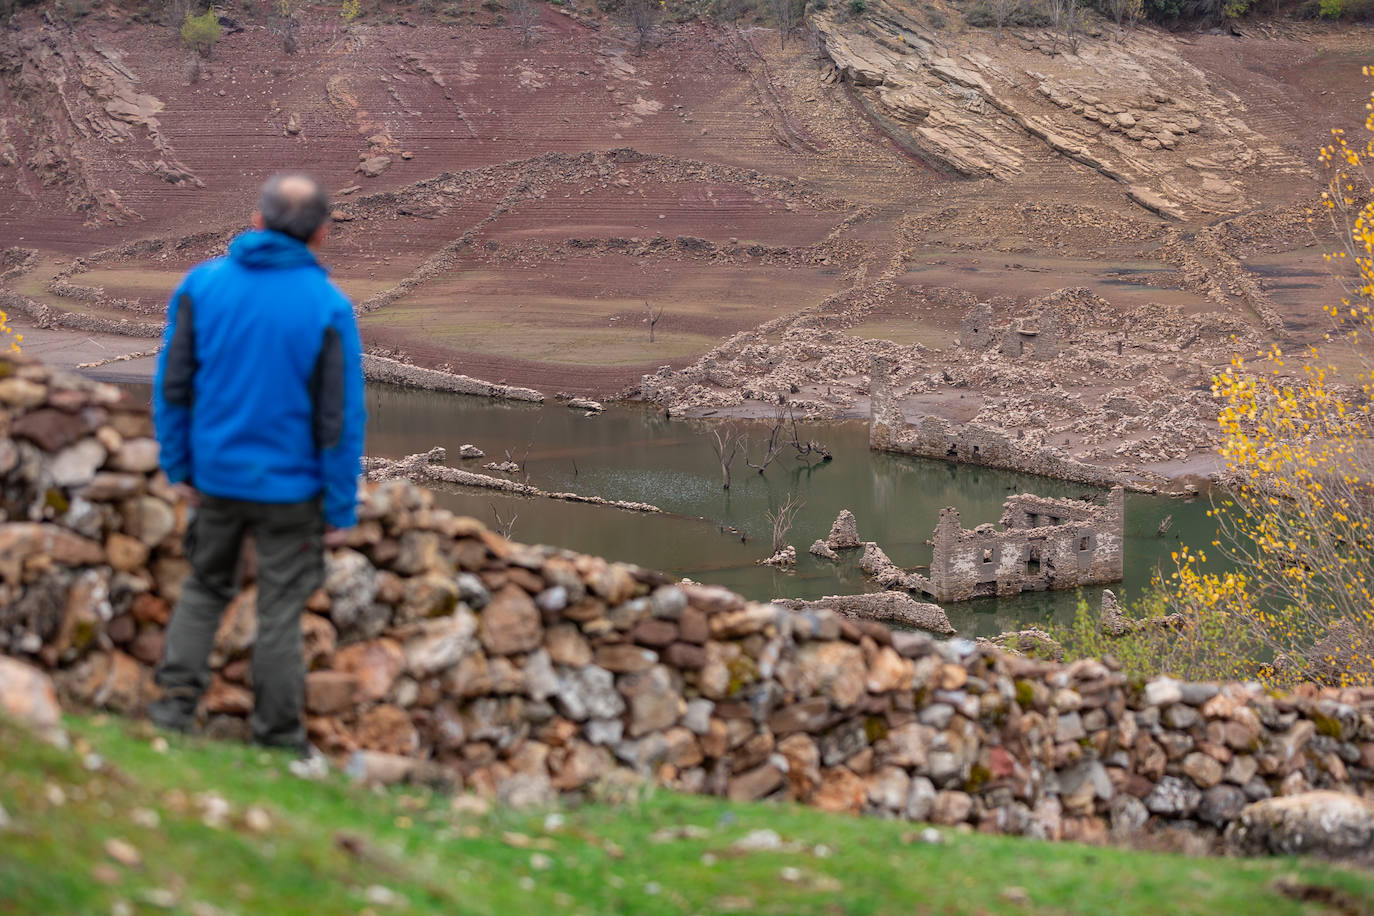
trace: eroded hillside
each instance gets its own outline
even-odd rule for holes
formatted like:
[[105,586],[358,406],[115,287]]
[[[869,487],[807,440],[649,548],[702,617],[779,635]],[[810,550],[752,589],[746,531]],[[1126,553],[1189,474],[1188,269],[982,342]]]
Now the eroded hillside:
[[[193,75],[171,30],[88,16],[77,29],[30,11],[0,38],[0,232],[5,306],[51,324],[150,336],[177,275],[239,231],[261,178],[283,167],[308,166],[336,191],[335,234],[326,254],[337,279],[357,301],[368,346],[425,365],[556,391],[605,394],[628,388],[679,411],[768,411],[783,398],[822,415],[864,414],[870,358],[897,355],[896,389],[911,412],[990,424],[1088,460],[1193,470],[1210,439],[1207,377],[1238,347],[1321,339],[1320,307],[1334,293],[1304,211],[1318,189],[1314,151],[1332,124],[1356,124],[1362,112],[1361,64],[1374,44],[1367,29],[1281,25],[1240,36],[1095,26],[1073,52],[1045,31],[933,27],[925,7],[881,0],[857,18],[822,12],[810,23],[817,40],[779,43],[777,32],[698,22],[662,27],[641,54],[616,22],[546,6],[532,43],[480,12],[465,25],[343,23],[319,10],[303,24],[299,53],[287,56],[265,23],[240,22]],[[960,322],[977,302],[988,302],[996,336],[1062,326],[1059,357],[1024,360],[998,346],[956,347]],[[647,310],[664,311],[651,344]],[[1158,391],[1174,394],[1156,416]]]

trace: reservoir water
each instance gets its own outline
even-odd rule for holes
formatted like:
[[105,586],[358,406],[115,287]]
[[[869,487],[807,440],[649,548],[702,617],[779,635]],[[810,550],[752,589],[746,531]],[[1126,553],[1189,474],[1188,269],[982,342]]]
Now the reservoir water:
[[[789,447],[761,475],[736,458],[730,490],[722,490],[720,466],[711,445],[710,431],[725,423],[748,435],[753,461],[760,461],[772,421],[668,419],[662,410],[636,406],[614,407],[596,416],[558,404],[528,405],[369,384],[368,454],[397,458],[439,445],[448,449],[450,465],[484,473],[481,465],[509,457],[525,466],[529,482],[544,489],[652,503],[672,514],[662,516],[460,487],[437,487],[442,505],[492,524],[514,518],[510,535],[521,542],[554,544],[730,587],[753,599],[851,594],[875,588],[857,568],[860,551],[854,550],[837,565],[806,553],[813,540],[825,537],[837,513],[846,507],[856,514],[861,539],[877,541],[897,564],[911,570],[930,562],[929,538],[943,506],[956,506],[966,528],[1000,519],[1003,499],[1016,490],[1063,498],[1102,494],[1089,487],[1031,476],[869,451],[866,422],[800,422],[801,438],[821,441],[834,456],[828,463],[805,465]],[[1126,500],[1125,581],[1114,588],[1119,596],[1137,596],[1179,543],[1206,547],[1214,536],[1206,498],[1189,502],[1129,493]],[[989,635],[1025,625],[1070,619],[1080,597],[1096,608],[1100,587],[948,604],[949,618],[963,635]],[[756,565],[771,552],[771,524],[766,516],[790,496],[803,501],[788,538],[800,556],[794,572]],[[487,452],[484,459],[459,461],[458,448],[468,442]],[[1174,520],[1164,537],[1156,533],[1166,515]]]

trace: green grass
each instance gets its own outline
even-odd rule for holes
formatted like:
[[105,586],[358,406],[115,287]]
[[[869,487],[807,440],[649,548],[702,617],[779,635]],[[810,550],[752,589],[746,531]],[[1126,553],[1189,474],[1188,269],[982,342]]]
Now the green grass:
[[[286,773],[287,758],[237,745],[172,737],[165,746],[148,727],[109,718],[70,718],[76,753],[59,751],[35,741],[13,726],[0,723],[0,800],[12,823],[0,833],[0,913],[358,913],[774,913],[781,914],[976,913],[1321,913],[1283,895],[1274,887],[1280,876],[1335,889],[1345,901],[1374,901],[1374,873],[1288,860],[1201,859],[944,831],[939,845],[914,842],[911,824],[829,815],[792,806],[746,805],[647,791],[615,805],[599,801],[550,811],[475,810],[469,797],[453,800],[415,788],[372,792],[335,777],[307,783]],[[747,852],[732,848],[737,839],[759,828],[777,831],[785,849]],[[204,823],[202,801],[207,792],[227,801],[229,814],[219,826]],[[134,846],[142,862],[119,865],[106,850],[112,837]],[[254,805],[268,814],[265,830],[248,813]]]

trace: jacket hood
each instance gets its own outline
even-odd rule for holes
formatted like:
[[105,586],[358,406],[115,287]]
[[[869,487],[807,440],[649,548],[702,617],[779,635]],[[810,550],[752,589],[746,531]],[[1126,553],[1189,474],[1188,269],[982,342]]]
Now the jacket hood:
[[255,269],[281,269],[308,266],[320,266],[305,243],[283,233],[271,230],[251,230],[240,235],[232,241],[228,249],[230,258],[245,267]]

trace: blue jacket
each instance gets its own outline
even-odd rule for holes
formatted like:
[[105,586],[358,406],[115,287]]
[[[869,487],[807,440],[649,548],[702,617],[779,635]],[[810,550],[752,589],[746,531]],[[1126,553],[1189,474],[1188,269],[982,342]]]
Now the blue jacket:
[[326,523],[340,528],[354,525],[365,421],[360,339],[351,306],[304,243],[276,231],[250,231],[233,239],[227,256],[193,267],[172,296],[154,384],[153,405],[162,466],[173,483],[189,482],[201,492],[218,497],[272,503],[298,502],[322,495]]

